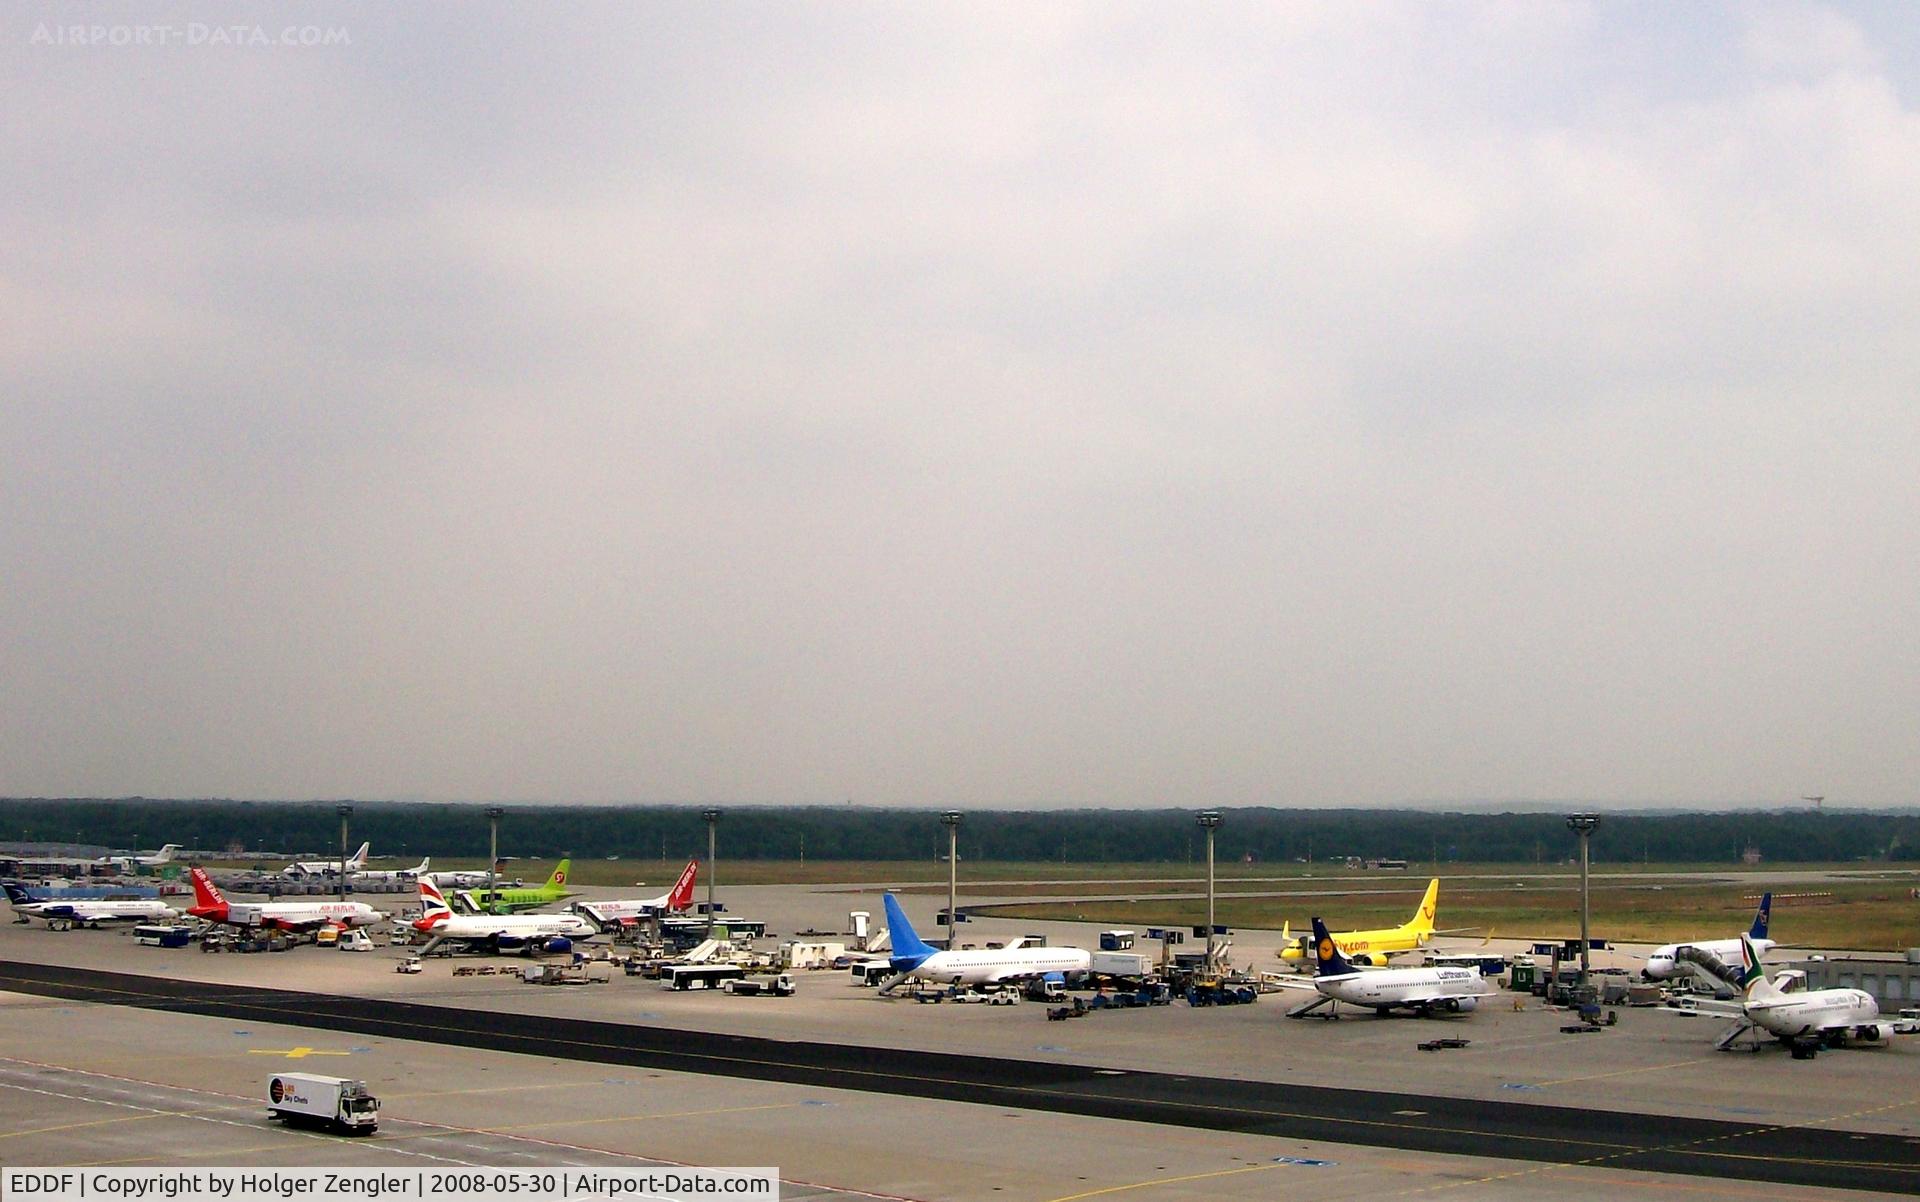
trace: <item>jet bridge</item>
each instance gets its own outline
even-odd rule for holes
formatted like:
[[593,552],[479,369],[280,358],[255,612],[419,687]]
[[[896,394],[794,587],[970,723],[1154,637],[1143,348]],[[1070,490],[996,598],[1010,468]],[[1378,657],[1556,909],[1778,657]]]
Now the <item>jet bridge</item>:
[[1685,945],[1677,948],[1674,953],[1675,962],[1686,962],[1699,974],[1737,990],[1740,986],[1740,971],[1726,964],[1711,952],[1695,946]]

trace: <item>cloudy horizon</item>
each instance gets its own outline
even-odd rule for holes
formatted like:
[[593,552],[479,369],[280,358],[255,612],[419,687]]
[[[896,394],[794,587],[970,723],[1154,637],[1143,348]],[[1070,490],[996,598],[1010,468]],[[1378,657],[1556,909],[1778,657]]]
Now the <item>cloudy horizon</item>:
[[1920,40],[1903,5],[1760,5],[780,6],[445,8],[91,5],[77,34],[67,6],[23,3],[4,18],[9,90],[0,428],[1,795],[1037,806],[1354,805],[1572,797],[1645,805],[1913,805],[1920,694],[1920,391]]

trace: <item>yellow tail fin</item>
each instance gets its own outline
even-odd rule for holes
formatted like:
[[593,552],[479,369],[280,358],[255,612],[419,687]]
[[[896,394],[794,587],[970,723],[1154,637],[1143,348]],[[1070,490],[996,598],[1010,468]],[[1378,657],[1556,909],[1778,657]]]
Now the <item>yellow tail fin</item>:
[[1440,882],[1438,877],[1430,881],[1420,906],[1408,925],[1420,934],[1431,934],[1434,930],[1437,911],[1437,894]]

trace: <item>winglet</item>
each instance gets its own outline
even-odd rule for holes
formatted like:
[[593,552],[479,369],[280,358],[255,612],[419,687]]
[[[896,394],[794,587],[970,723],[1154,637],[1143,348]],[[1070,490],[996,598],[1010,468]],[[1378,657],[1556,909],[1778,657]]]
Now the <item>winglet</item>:
[[1357,970],[1343,957],[1321,918],[1315,916],[1312,920],[1316,961],[1316,975],[1324,977],[1356,974]]
[[894,895],[886,892],[883,896],[883,905],[887,916],[889,937],[893,951],[890,962],[895,971],[907,971],[922,964],[935,953],[935,949],[921,940],[911,925]]
[[1764,892],[1749,934],[1750,938],[1757,940],[1768,938],[1768,932],[1770,920],[1771,892]]
[[690,860],[668,896],[667,908],[672,911],[681,911],[686,909],[692,904],[698,869],[698,860]]

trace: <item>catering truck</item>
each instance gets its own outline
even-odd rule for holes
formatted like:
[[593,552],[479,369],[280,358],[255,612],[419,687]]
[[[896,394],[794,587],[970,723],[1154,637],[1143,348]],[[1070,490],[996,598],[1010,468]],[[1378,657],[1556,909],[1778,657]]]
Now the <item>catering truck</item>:
[[305,1123],[324,1126],[344,1134],[372,1134],[377,1128],[379,1100],[368,1092],[363,1081],[296,1073],[279,1073],[270,1078],[268,1087],[269,1115],[290,1124]]

